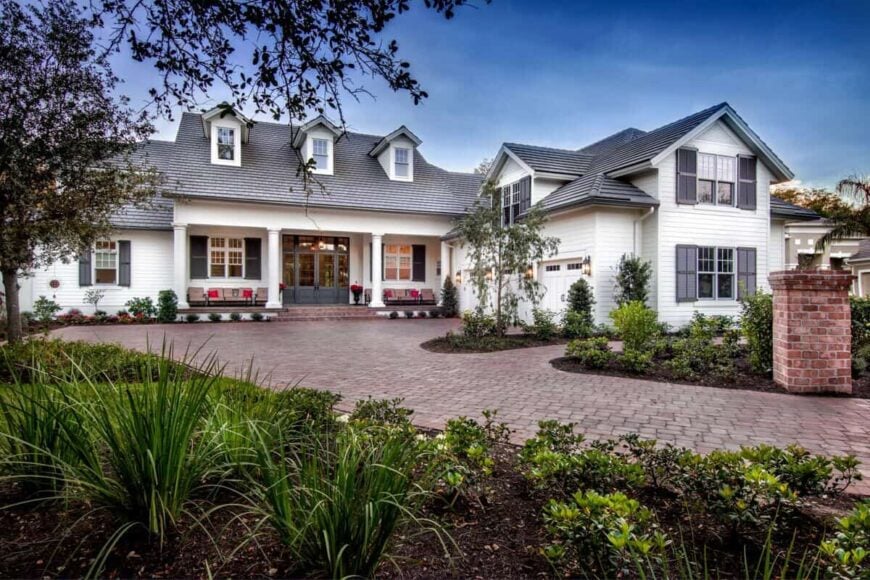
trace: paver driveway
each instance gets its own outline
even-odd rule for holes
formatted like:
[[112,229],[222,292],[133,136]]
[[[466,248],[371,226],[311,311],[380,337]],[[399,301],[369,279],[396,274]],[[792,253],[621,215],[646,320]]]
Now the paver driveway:
[[206,351],[216,351],[232,372],[253,358],[254,366],[270,376],[272,384],[299,383],[342,393],[346,409],[358,398],[405,397],[405,405],[415,409],[415,422],[424,427],[441,427],[447,418],[459,415],[478,416],[483,408],[498,408],[500,417],[516,429],[518,441],[534,433],[538,419],[552,418],[577,422],[589,436],[609,436],[632,432],[704,451],[719,447],[733,448],[743,444],[771,443],[781,445],[796,442],[818,453],[853,453],[864,462],[865,480],[860,491],[870,492],[870,400],[800,396],[666,384],[632,379],[563,373],[552,368],[547,361],[561,355],[564,347],[558,346],[480,354],[438,354],[422,350],[418,344],[458,326],[453,320],[337,321],[149,326],[71,327],[56,331],[62,338],[112,342],[144,350],[148,341],[159,347],[164,335],[178,347],[206,345]]

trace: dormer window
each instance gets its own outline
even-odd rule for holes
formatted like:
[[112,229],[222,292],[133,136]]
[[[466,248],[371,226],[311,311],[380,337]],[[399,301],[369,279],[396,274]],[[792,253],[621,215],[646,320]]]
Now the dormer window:
[[226,161],[233,161],[235,158],[235,148],[234,129],[227,127],[217,127],[217,147],[218,159]]
[[410,150],[406,148],[395,148],[395,162],[394,172],[396,177],[406,179],[410,178]]
[[329,141],[326,139],[314,138],[312,141],[312,158],[315,163],[315,171],[329,171]]

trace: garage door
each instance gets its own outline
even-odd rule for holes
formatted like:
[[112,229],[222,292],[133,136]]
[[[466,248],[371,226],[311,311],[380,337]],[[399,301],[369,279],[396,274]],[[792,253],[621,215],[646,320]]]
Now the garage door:
[[560,261],[546,262],[542,264],[539,273],[539,278],[546,289],[541,305],[544,308],[556,312],[563,311],[566,307],[569,287],[582,276],[582,267],[580,259]]

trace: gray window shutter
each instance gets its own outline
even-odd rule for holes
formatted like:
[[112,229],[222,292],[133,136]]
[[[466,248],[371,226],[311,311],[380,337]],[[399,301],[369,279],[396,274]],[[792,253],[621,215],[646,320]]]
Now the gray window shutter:
[[676,201],[680,204],[697,204],[697,151],[689,149],[679,149],[676,153]]
[[746,295],[750,295],[755,293],[757,284],[756,255],[756,248],[737,248],[737,280],[738,300]]
[[118,271],[118,285],[128,287],[131,285],[131,242],[127,240],[118,241],[119,270]]
[[677,302],[692,302],[697,300],[697,246],[691,245],[678,245],[676,248],[676,298]]
[[259,238],[244,238],[245,262],[245,279],[258,280],[261,278],[261,254],[262,240]]
[[529,210],[531,206],[531,176],[525,176],[520,182],[520,213],[521,215]]
[[208,278],[208,236],[190,236],[189,240],[190,252],[190,277],[193,279],[203,279]]
[[755,210],[757,203],[756,199],[757,195],[756,158],[748,156],[738,156],[738,173],[737,196],[737,207],[742,209]]
[[90,249],[79,255],[79,286],[88,286],[92,285],[91,255],[92,256]]
[[426,278],[426,245],[415,245],[412,246],[412,281],[425,282]]

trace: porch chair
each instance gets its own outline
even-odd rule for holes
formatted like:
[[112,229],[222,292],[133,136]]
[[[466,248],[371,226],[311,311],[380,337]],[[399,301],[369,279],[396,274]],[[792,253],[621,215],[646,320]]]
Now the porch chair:
[[256,291],[253,301],[254,304],[258,306],[264,306],[268,301],[268,288],[262,287],[258,287]]
[[207,305],[215,304],[219,304],[225,302],[224,292],[224,288],[209,288],[207,291]]
[[371,301],[371,289],[364,289],[363,294],[363,300],[366,305],[370,303]]
[[436,299],[433,289],[421,289],[420,302],[422,304],[433,305],[437,303]]
[[188,300],[188,305],[205,305],[207,302],[207,297],[205,292],[203,288],[199,287],[190,287],[187,294]]

